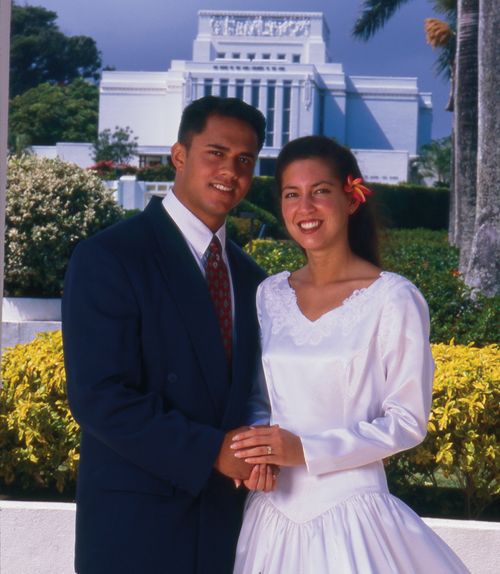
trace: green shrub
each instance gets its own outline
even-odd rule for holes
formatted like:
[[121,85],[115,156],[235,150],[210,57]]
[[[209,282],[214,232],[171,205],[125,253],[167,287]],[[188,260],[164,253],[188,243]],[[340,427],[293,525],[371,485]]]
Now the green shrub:
[[6,485],[12,485],[23,490],[56,489],[60,492],[74,487],[78,460],[79,429],[68,409],[66,395],[61,332],[41,333],[33,342],[16,346],[6,351],[2,360],[2,377],[3,387],[0,391],[0,480]]
[[466,506],[466,515],[470,518],[479,516],[484,509],[500,498],[500,445],[497,438],[498,408],[500,401],[500,348],[495,344],[480,349],[471,346],[433,344],[433,354],[436,364],[432,409],[428,427],[428,434],[424,442],[416,448],[391,458],[388,474],[400,490],[410,489],[411,485],[421,483],[435,486],[453,486],[463,493]]
[[252,203],[273,214],[278,221],[281,221],[281,215],[280,208],[275,180],[273,177],[261,176],[256,176],[253,180],[252,185],[246,199]]
[[250,254],[257,263],[269,274],[274,274],[286,270],[292,271],[304,265],[305,261],[305,256],[298,246],[293,242],[289,240],[255,240],[245,246],[245,251]]
[[[240,232],[241,236],[238,242],[241,246],[254,238],[264,224],[265,225],[264,232],[265,237],[275,238],[279,239],[285,237],[285,231],[280,222],[273,214],[245,199],[237,207],[232,210],[231,216],[248,221],[248,225],[244,224],[240,224]],[[247,230],[246,236],[242,233],[244,228]],[[252,219],[247,216],[252,213]],[[230,235],[232,239],[237,239]],[[245,214],[247,217],[241,217]]]
[[[250,219],[229,215],[226,220],[226,228],[228,236],[231,239],[240,246],[243,246],[249,242],[255,233],[252,227]],[[254,220],[253,225],[260,227],[261,224],[259,220]]]
[[123,212],[113,198],[112,194],[94,174],[75,165],[58,160],[45,159],[34,156],[11,157],[8,164],[6,210],[5,278],[5,293],[10,296],[40,296],[57,297],[61,294],[64,275],[68,260],[75,245],[82,239],[120,220]]
[[453,339],[458,343],[465,344],[474,343],[479,346],[500,341],[499,325],[500,309],[500,297],[487,298],[480,295],[473,299],[470,290],[464,283],[458,272],[458,250],[448,245],[446,233],[421,229],[414,230],[390,230],[384,234],[381,241],[383,268],[399,273],[415,283],[422,292],[428,303],[431,317],[431,341],[446,343]]
[[142,181],[156,181],[169,182],[174,180],[175,176],[175,172],[173,168],[168,165],[159,163],[154,164],[137,169],[137,180]]
[[437,188],[406,184],[392,185],[376,183],[368,184],[374,191],[374,199],[381,223],[386,227],[401,228],[424,228],[438,230],[448,228],[449,208],[449,190],[445,188]]

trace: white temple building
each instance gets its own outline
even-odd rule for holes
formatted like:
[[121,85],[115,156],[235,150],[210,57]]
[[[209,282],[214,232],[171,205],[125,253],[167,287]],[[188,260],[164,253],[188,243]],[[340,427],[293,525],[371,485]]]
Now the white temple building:
[[326,134],[354,149],[366,180],[393,183],[407,180],[409,160],[417,155],[419,148],[431,139],[432,107],[431,93],[419,93],[416,77],[347,76],[341,64],[331,62],[328,51],[329,30],[322,13],[266,12],[202,10],[198,14],[198,34],[194,40],[192,60],[172,60],[169,71],[149,72],[104,71],[100,86],[99,131],[129,126],[138,138],[139,164],[144,165],[158,161],[165,162],[175,141],[183,108],[195,99],[208,94],[240,98],[260,109],[267,119],[266,141],[260,157],[257,173],[271,176],[278,151],[288,140],[304,135]]

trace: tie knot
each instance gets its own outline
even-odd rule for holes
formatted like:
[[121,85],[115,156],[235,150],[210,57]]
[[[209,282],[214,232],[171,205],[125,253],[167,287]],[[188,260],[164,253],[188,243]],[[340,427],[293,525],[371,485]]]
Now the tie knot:
[[222,249],[220,241],[217,236],[214,235],[211,242],[209,246],[209,249],[210,253],[214,254],[218,254],[220,255],[222,251]]

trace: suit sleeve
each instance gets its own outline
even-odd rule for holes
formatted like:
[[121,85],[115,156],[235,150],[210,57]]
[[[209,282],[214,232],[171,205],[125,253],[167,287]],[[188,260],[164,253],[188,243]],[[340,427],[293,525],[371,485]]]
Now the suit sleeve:
[[385,375],[381,400],[380,416],[372,420],[363,420],[347,428],[333,428],[314,436],[301,437],[308,471],[312,474],[320,474],[363,466],[415,446],[423,440],[426,434],[431,402],[434,366],[429,343],[429,317],[427,305],[421,294],[414,286],[406,285],[395,293],[383,320],[389,323],[386,340],[381,343],[381,359]]
[[259,352],[258,362],[254,379],[252,382],[252,387],[250,397],[247,406],[247,424],[251,426],[262,425],[268,425],[270,420],[270,403],[267,390],[264,373]]
[[116,256],[94,239],[78,245],[72,257],[66,277],[63,300],[63,338],[69,403],[73,414],[83,430],[133,464],[155,477],[166,481],[195,495],[199,493],[208,479],[223,440],[223,431],[191,421],[178,411],[168,409],[159,393],[144,391],[140,334],[141,320],[139,305],[124,267]]

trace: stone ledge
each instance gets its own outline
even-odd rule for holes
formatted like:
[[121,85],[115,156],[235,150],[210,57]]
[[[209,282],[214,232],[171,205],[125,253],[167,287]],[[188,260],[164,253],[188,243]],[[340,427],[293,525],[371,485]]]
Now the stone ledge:
[[[76,505],[72,503],[31,502],[17,501],[0,501],[0,573],[5,574],[74,574],[73,559],[75,511]],[[425,518],[425,522],[444,540],[449,544],[465,563],[472,574],[488,574],[496,571],[500,562],[500,523],[494,522],[471,521]]]

